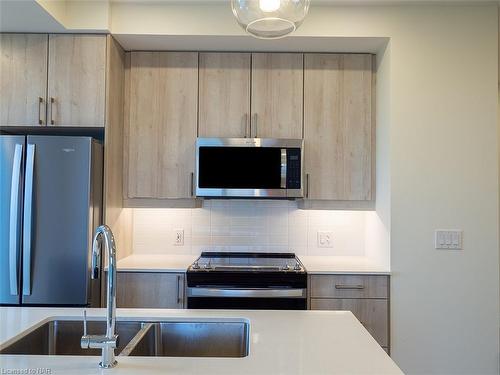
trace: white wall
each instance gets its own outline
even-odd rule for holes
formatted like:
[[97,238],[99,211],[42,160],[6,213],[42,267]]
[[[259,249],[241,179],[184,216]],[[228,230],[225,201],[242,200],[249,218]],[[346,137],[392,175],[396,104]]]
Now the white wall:
[[[393,357],[405,372],[412,374],[495,374],[499,372],[499,299],[498,218],[497,69],[498,31],[497,5],[457,6],[434,5],[387,7],[314,7],[295,37],[390,37],[389,53],[382,69],[386,95],[383,114],[376,117],[384,129],[389,152],[386,156],[386,173],[390,172],[383,207],[378,207],[380,221],[390,233],[392,281],[391,286],[392,304],[391,308]],[[242,33],[235,27],[227,6],[221,6],[201,13],[194,8],[162,13],[162,23],[134,17],[121,7],[119,20],[113,18],[112,24],[125,34],[127,29],[153,34],[211,35],[234,36]],[[433,250],[433,233],[436,228],[459,228],[464,230],[464,250],[456,252]],[[217,48],[216,38],[210,48]]]

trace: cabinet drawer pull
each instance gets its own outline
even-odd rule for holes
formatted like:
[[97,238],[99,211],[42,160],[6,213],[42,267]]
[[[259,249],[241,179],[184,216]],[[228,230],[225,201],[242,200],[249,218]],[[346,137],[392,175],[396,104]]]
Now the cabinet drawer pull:
[[41,97],[39,97],[38,100],[38,124],[43,126],[44,122],[41,116],[41,108],[44,102],[44,99]]
[[243,117],[244,133],[244,138],[248,138],[249,136],[249,117],[248,113],[245,113]]
[[350,290],[348,289],[357,290],[362,290],[365,288],[364,285],[357,285],[339,284],[335,284],[335,289],[345,289]]
[[55,123],[53,115],[53,105],[55,101],[55,100],[52,96],[50,99],[50,124],[52,125],[56,124]]

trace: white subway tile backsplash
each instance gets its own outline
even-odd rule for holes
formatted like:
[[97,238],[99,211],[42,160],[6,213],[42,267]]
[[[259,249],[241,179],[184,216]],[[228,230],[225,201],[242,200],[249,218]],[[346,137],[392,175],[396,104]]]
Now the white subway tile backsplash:
[[[190,254],[198,254],[202,251],[222,251],[293,252],[303,255],[365,255],[366,211],[348,211],[298,210],[296,202],[290,201],[220,200],[205,200],[202,208],[190,209],[134,209],[133,248],[135,253]],[[319,230],[333,232],[333,248],[318,248],[317,243],[317,234]],[[174,229],[184,229],[184,246],[174,246]]]

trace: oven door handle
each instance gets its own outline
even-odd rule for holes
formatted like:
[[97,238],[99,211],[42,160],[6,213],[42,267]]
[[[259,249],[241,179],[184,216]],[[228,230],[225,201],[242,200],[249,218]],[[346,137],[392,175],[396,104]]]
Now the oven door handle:
[[189,297],[218,297],[227,298],[231,297],[244,298],[305,298],[307,289],[295,288],[274,288],[276,289],[268,288],[227,288],[193,287],[189,287],[187,291]]

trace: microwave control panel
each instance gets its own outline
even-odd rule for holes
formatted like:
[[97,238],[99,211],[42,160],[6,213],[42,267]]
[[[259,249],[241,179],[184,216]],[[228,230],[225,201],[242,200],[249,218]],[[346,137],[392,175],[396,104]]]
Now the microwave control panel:
[[287,151],[286,182],[286,189],[301,189],[301,148],[287,148],[286,153]]

